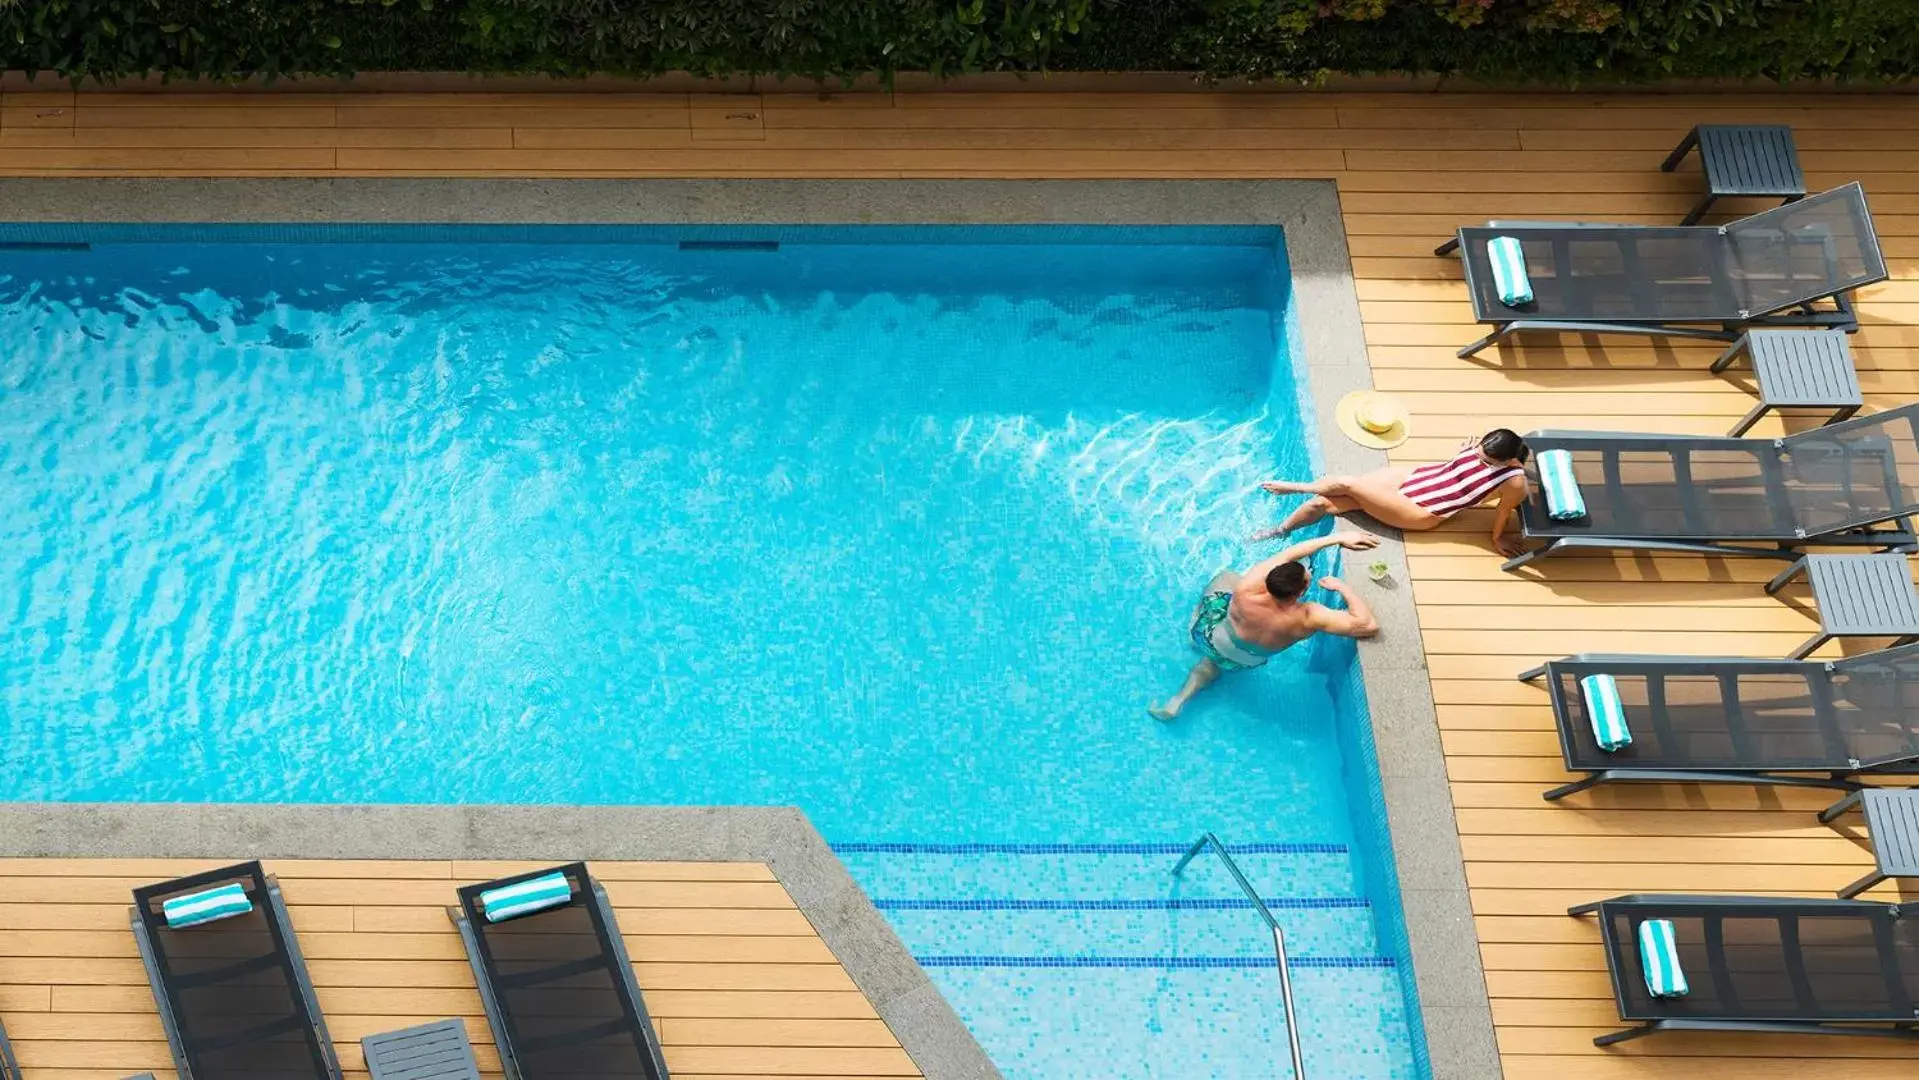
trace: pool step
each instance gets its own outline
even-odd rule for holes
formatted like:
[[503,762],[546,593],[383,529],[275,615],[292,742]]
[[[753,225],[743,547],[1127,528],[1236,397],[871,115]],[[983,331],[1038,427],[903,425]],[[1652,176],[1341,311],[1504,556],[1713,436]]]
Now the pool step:
[[[878,896],[874,899],[896,931],[920,954],[934,948],[944,954],[997,956],[1030,954],[1043,945],[1045,955],[1064,957],[1228,957],[1272,960],[1272,942],[1249,904],[1197,909],[1188,907],[1114,909],[1094,901],[1083,907],[1016,908],[936,907]],[[1283,904],[1274,911],[1286,934],[1290,954],[1296,957],[1371,957],[1378,951],[1371,914],[1363,901],[1351,900],[1346,907],[1305,907]]]
[[[1178,880],[1170,874],[1184,848],[1166,844],[1087,844],[1081,845],[846,843],[834,849],[1010,1080],[1065,1077],[1140,1078],[1272,1075],[1284,1067],[1286,1032],[1271,943],[1256,912],[1216,858],[1195,861]],[[1414,1076],[1397,967],[1380,953],[1374,918],[1346,850],[1340,844],[1277,842],[1236,845],[1233,856],[1286,930],[1309,1073],[1351,1080],[1409,1080]]]
[[[1026,968],[930,968],[928,972],[952,1001],[993,1001],[992,1009],[962,1016],[1009,1080],[1223,1080],[1288,1076],[1285,1024],[1272,969],[1230,970]],[[1390,970],[1301,970],[1294,972],[1294,990],[1308,1075],[1314,1080],[1410,1080],[1417,1076],[1410,1058],[1403,1009],[1376,1009],[1370,1003],[1398,996],[1396,974]]]
[[[870,897],[914,898],[937,896],[1008,899],[1088,899],[1241,898],[1241,894],[1216,859],[1197,860],[1179,880],[1170,874],[1184,848],[1174,845],[1022,845],[835,844],[836,852]],[[1346,847],[1337,844],[1275,843],[1233,847],[1234,859],[1267,897],[1356,897],[1360,891]]]

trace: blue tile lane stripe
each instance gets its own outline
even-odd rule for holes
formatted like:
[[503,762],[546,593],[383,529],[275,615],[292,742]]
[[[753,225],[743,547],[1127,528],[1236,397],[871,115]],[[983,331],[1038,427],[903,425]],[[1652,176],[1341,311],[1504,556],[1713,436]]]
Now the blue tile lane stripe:
[[[901,842],[843,842],[829,844],[836,853],[945,854],[1099,855],[1183,855],[1190,845],[1171,843],[923,843]],[[1343,855],[1349,851],[1346,845],[1334,843],[1250,843],[1227,845],[1232,854],[1320,854]]]
[[[1243,898],[1096,899],[909,899],[882,898],[871,901],[880,910],[913,911],[1122,911],[1237,910],[1252,909],[1252,902]],[[1266,899],[1267,907],[1277,910],[1362,909],[1370,907],[1370,901],[1362,897],[1282,897]]]
[[[914,957],[922,968],[1110,968],[1177,969],[1222,968],[1241,969],[1277,968],[1275,957],[1197,956],[1073,956],[928,955]],[[1391,969],[1397,966],[1391,957],[1307,957],[1289,957],[1289,967],[1324,969]]]

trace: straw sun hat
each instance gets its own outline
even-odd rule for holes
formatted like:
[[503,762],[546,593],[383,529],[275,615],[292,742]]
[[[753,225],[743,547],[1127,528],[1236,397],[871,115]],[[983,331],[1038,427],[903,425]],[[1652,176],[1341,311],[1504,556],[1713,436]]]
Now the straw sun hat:
[[1386,449],[1401,445],[1409,435],[1406,410],[1400,402],[1388,395],[1368,390],[1360,390],[1344,395],[1335,408],[1336,423],[1345,435],[1359,444],[1376,449]]

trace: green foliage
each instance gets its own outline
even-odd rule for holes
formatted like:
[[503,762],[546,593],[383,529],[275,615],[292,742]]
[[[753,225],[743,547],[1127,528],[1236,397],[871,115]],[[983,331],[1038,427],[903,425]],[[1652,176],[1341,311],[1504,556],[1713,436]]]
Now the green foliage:
[[681,70],[710,75],[741,73],[841,78],[902,71],[1181,70],[1212,77],[1311,79],[1326,73],[1407,72],[1457,74],[1498,82],[1634,81],[1669,77],[1906,79],[1919,69],[1919,0],[0,0],[0,67],[107,79],[152,73],[215,78],[370,70],[650,74]]
[[455,22],[450,11],[437,11],[433,0],[20,0],[0,6],[0,68],[111,78],[152,73],[225,77],[295,72],[336,73],[360,69],[412,70],[439,67],[454,59]]
[[769,73],[830,77],[903,70],[926,70],[942,73],[1008,69],[1036,70],[1045,66],[1055,43],[1080,31],[1091,0],[695,0],[658,0],[642,3],[602,0],[469,0],[460,6],[461,44],[471,50],[477,70],[647,74],[683,70],[700,74]]

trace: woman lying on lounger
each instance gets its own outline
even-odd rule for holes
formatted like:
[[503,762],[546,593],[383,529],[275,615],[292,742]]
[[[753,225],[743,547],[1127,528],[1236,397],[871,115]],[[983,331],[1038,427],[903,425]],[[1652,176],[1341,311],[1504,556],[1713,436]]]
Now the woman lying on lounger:
[[1473,507],[1497,493],[1499,500],[1492,525],[1493,546],[1504,555],[1517,555],[1524,549],[1518,539],[1506,530],[1529,491],[1523,467],[1530,452],[1522,437],[1503,427],[1466,442],[1449,461],[1413,467],[1391,466],[1358,476],[1325,477],[1308,482],[1269,481],[1261,486],[1272,494],[1308,494],[1312,496],[1279,525],[1253,535],[1255,541],[1286,535],[1329,515],[1360,511],[1384,524],[1408,531],[1432,530],[1461,510]]

